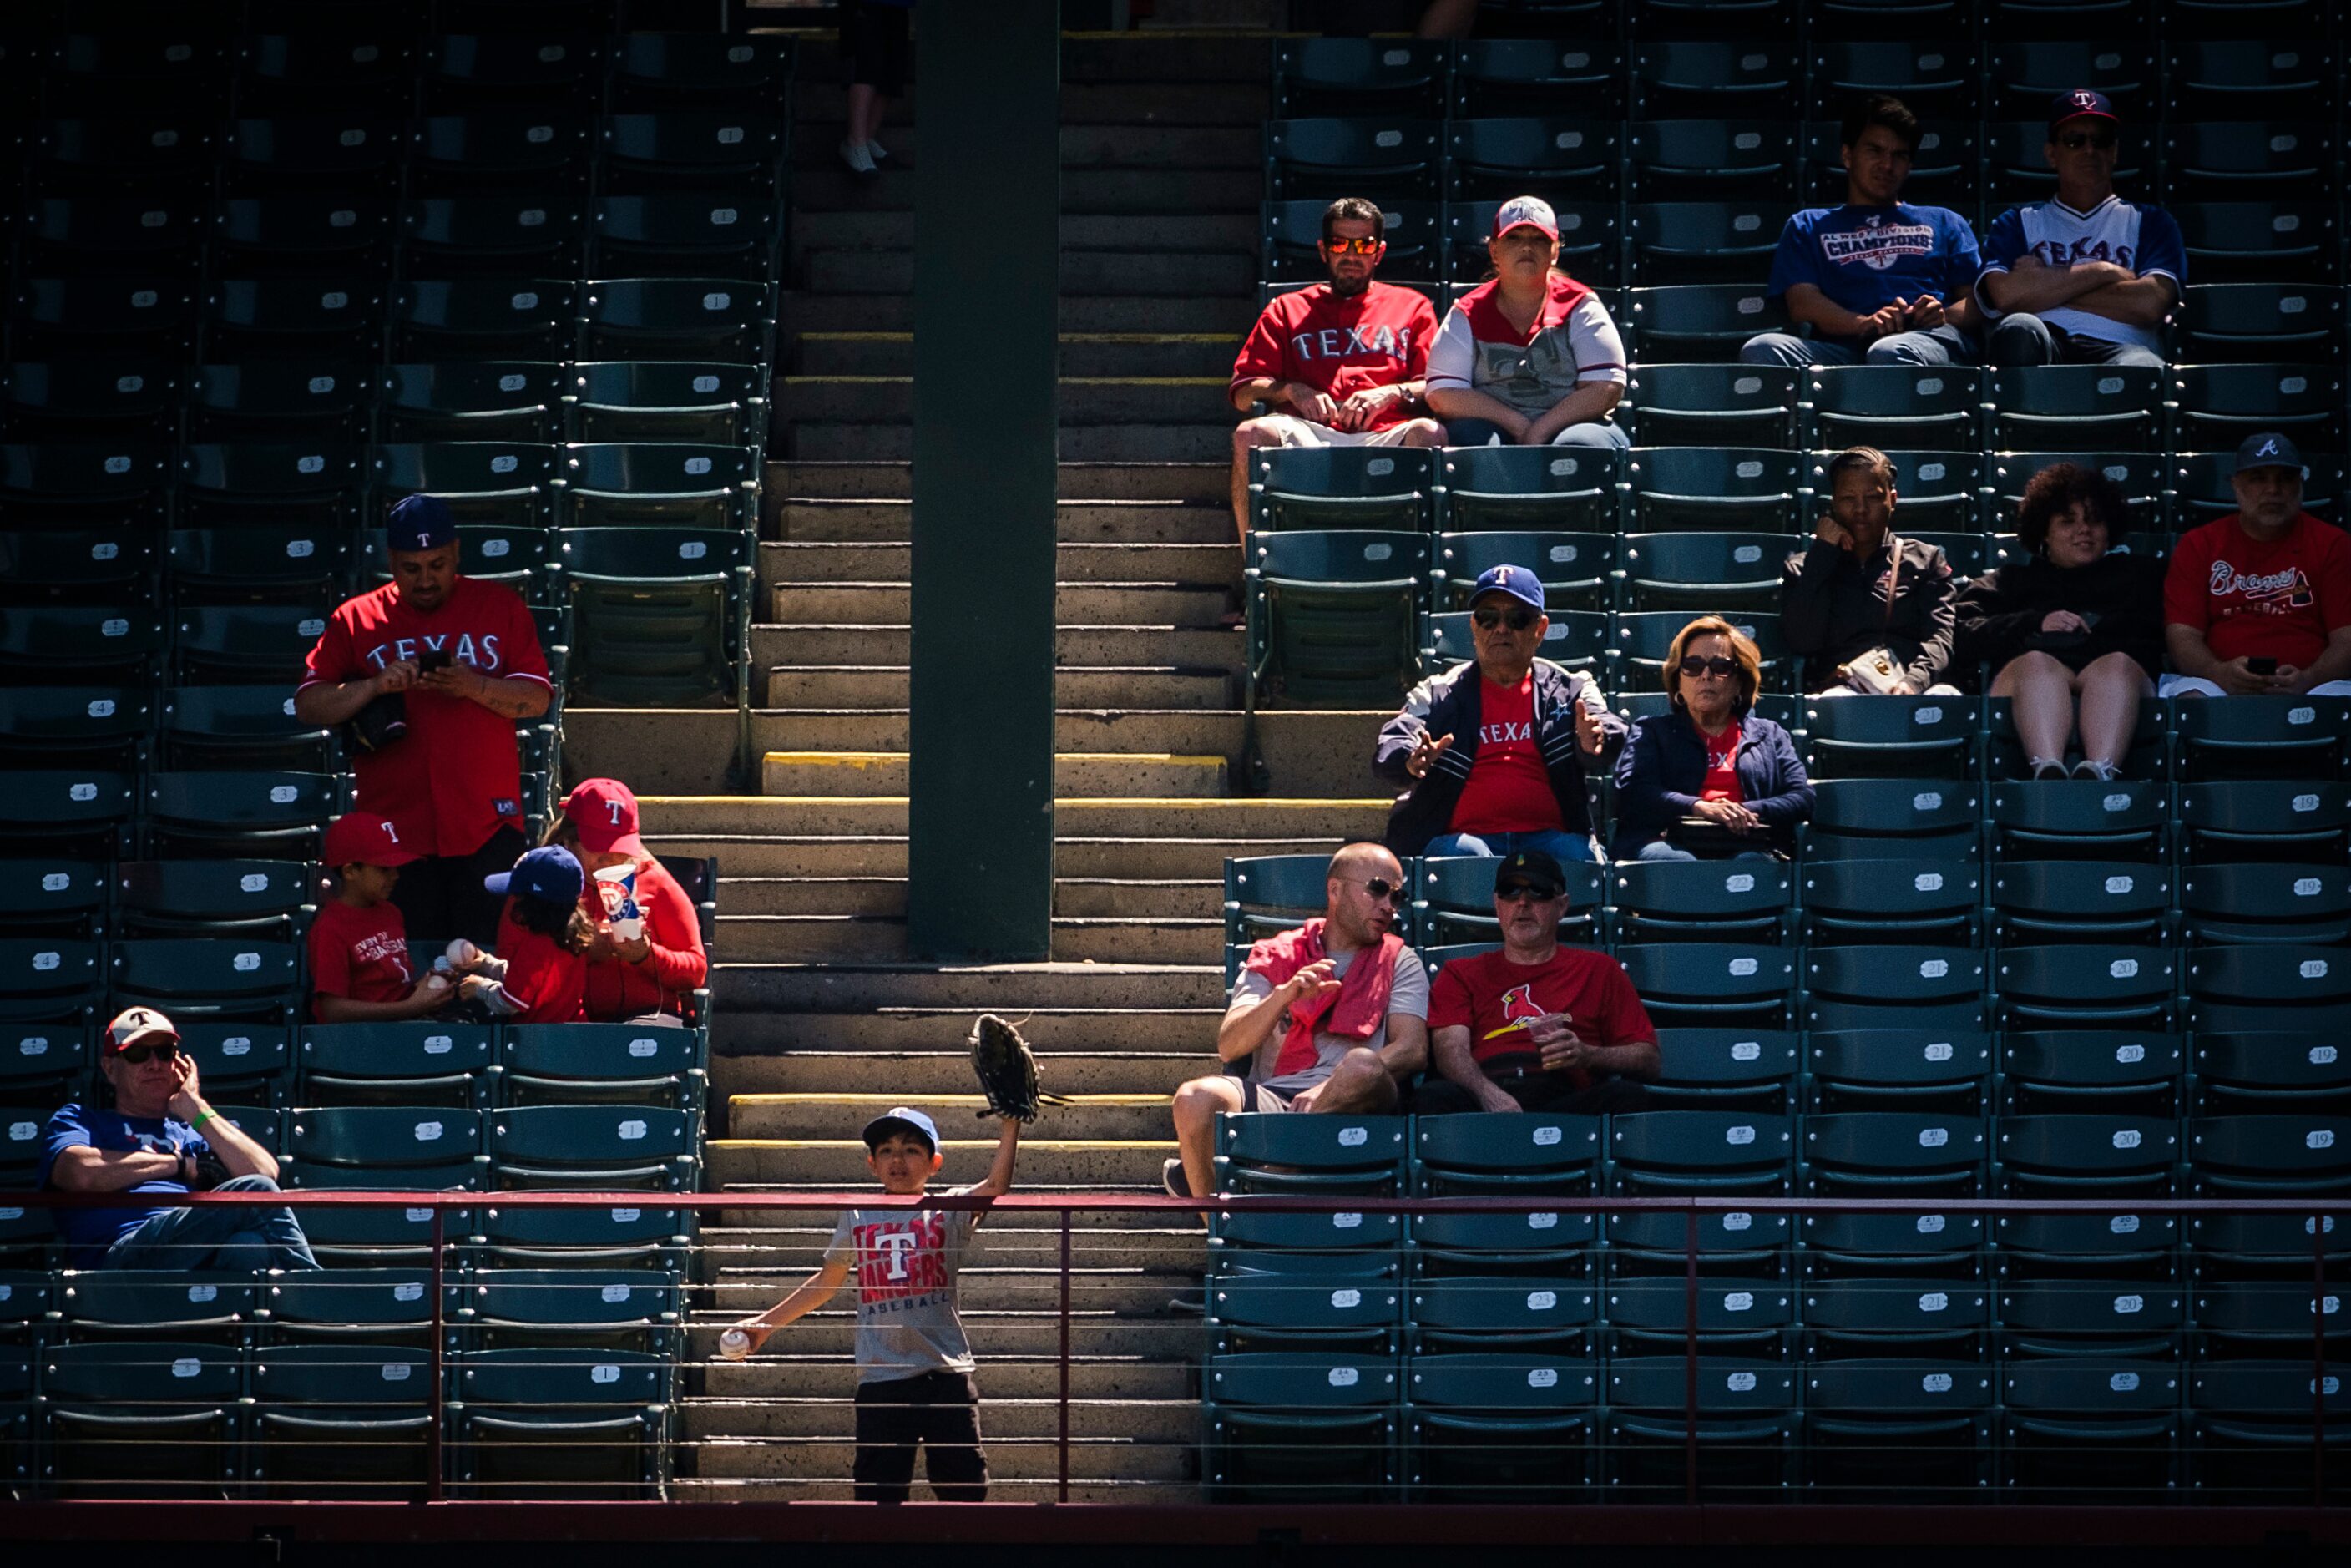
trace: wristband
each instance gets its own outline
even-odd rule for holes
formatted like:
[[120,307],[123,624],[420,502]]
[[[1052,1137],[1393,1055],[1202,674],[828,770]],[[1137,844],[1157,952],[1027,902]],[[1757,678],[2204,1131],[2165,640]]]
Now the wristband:
[[205,1123],[217,1117],[217,1113],[208,1107],[197,1115],[190,1124],[192,1131],[200,1130]]

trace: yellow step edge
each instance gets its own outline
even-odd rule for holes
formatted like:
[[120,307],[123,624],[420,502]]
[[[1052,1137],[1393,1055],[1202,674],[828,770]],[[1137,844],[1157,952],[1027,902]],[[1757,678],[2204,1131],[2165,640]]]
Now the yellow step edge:
[[[764,755],[767,762],[798,764],[834,763],[861,768],[907,761],[912,754],[903,751],[769,751]],[[1056,752],[1057,762],[1107,762],[1124,761],[1159,765],[1222,766],[1227,760],[1222,755],[1119,752]]]
[[[985,1096],[977,1093],[922,1094],[916,1096],[837,1092],[739,1093],[728,1096],[732,1103],[753,1106],[790,1105],[842,1105],[869,1104],[887,1108],[899,1104],[928,1105],[977,1109],[988,1103]],[[1097,1093],[1067,1095],[1072,1105],[1088,1107],[1165,1106],[1168,1094]]]

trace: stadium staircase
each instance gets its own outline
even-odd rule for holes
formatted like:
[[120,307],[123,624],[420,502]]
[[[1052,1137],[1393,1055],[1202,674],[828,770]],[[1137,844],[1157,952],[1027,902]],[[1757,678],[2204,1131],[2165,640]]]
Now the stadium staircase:
[[[947,1179],[976,1178],[992,1130],[977,1122],[962,1037],[981,1009],[1023,1020],[1050,1085],[1075,1103],[1046,1113],[1022,1148],[1020,1186],[1033,1191],[1155,1190],[1169,1142],[1165,1094],[1201,1068],[1221,996],[1221,863],[1227,856],[1320,851],[1383,821],[1366,768],[1374,715],[1274,715],[1264,738],[1276,796],[1239,798],[1241,633],[1218,623],[1239,604],[1227,490],[1225,384],[1233,346],[1255,313],[1253,246],[1268,59],[1262,34],[1073,37],[1065,54],[1057,894],[1051,964],[942,969],[904,960],[913,189],[921,130],[901,122],[884,131],[893,162],[871,184],[855,185],[833,158],[841,99],[829,38],[801,42],[790,289],[784,299],[754,656],[765,699],[754,721],[759,796],[706,796],[707,779],[679,777],[644,809],[658,850],[722,857],[715,1085],[727,1124],[706,1148],[713,1185],[732,1191],[832,1190],[867,1184],[857,1132],[873,1113],[902,1101],[936,1111],[949,1135]],[[1198,1320],[1176,1305],[1199,1277],[1202,1233],[1139,1216],[1080,1216],[1074,1243],[1073,1499],[1192,1498]],[[708,1364],[681,1434],[704,1445],[681,1494],[780,1499],[846,1495],[851,1316],[836,1310],[783,1336],[754,1364]],[[1000,1215],[964,1285],[999,1497],[1053,1495],[1059,1236],[1052,1215]],[[831,1218],[738,1215],[704,1234],[714,1295],[696,1322],[695,1354],[709,1363],[718,1324],[771,1302],[813,1266]],[[662,737],[675,715],[613,741],[682,757]],[[661,776],[664,758],[650,755],[631,777]]]

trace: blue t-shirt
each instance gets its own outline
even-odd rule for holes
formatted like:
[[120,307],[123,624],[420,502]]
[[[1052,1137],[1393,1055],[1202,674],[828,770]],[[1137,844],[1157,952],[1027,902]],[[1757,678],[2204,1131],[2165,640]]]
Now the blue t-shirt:
[[1976,240],[1968,222],[1948,208],[1898,204],[1889,207],[1843,206],[1802,210],[1789,217],[1780,238],[1766,288],[1769,295],[1782,298],[1793,284],[1813,284],[1839,308],[1865,316],[1896,300],[1931,296],[1948,306],[1972,287],[1980,267]]
[[[36,1186],[49,1188],[51,1169],[64,1149],[86,1145],[103,1153],[175,1151],[200,1156],[210,1152],[209,1143],[181,1121],[166,1118],[131,1118],[116,1112],[69,1103],[52,1114],[43,1129],[44,1150]],[[58,1232],[69,1248],[68,1267],[95,1267],[113,1242],[169,1206],[119,1208],[60,1208],[50,1211]],[[127,1194],[187,1194],[191,1189],[178,1180],[158,1178],[126,1189]]]

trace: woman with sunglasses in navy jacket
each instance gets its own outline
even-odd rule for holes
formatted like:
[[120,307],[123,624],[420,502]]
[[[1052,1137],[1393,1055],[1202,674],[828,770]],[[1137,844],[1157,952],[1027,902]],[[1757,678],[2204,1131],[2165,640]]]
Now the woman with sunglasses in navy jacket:
[[1675,638],[1665,663],[1665,682],[1673,711],[1637,721],[1617,764],[1614,859],[1655,861],[1768,857],[1792,851],[1796,825],[1810,815],[1814,792],[1786,729],[1750,710],[1760,685],[1760,655],[1753,643],[1723,619],[1708,616],[1693,621]]

